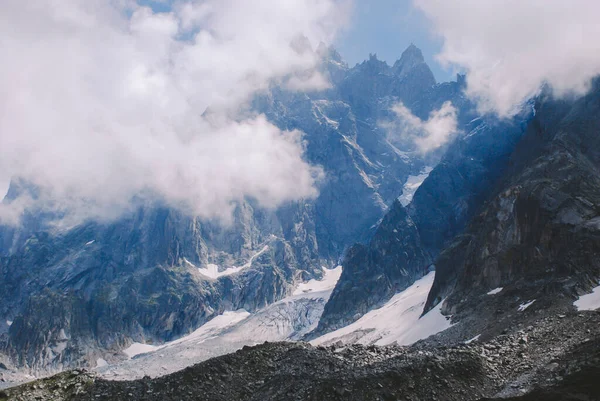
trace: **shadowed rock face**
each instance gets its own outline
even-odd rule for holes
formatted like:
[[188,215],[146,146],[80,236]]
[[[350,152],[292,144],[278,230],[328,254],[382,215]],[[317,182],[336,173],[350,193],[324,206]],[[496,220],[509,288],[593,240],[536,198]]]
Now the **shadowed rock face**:
[[383,219],[368,245],[357,244],[350,248],[343,262],[343,272],[326,306],[316,331],[313,335],[321,334],[350,324],[375,307],[384,303],[397,292],[404,289],[423,275],[430,262],[429,255],[422,249],[418,232],[406,210],[396,201]]
[[[318,327],[312,336],[317,336],[344,326],[356,320],[370,310],[388,301],[395,293],[404,289],[423,276],[439,253],[457,234],[461,233],[468,221],[479,211],[487,197],[491,195],[499,178],[506,169],[511,155],[527,126],[528,114],[517,116],[514,120],[501,122],[494,119],[470,119],[468,109],[461,114],[462,134],[448,149],[445,155],[416,192],[412,201],[406,209],[398,202],[393,203],[368,245],[356,245],[349,250],[343,262],[344,271],[324,311]],[[446,87],[442,86],[438,90],[451,93]],[[455,88],[457,97],[460,92],[458,84]]]
[[426,306],[426,311],[447,297],[443,311],[466,316],[475,306],[478,295],[497,287],[503,287],[517,291],[525,299],[536,299],[540,303],[553,303],[562,298],[572,299],[596,285],[600,276],[600,263],[597,257],[600,247],[599,205],[600,198],[600,88],[596,81],[593,91],[585,97],[573,102],[559,102],[548,99],[541,99],[536,106],[537,113],[520,145],[512,156],[510,168],[493,196],[482,211],[470,224],[464,235],[457,238],[454,244],[444,251],[436,263],[437,275]]
[[[331,78],[334,87],[324,92],[295,94],[277,88],[255,99],[253,107],[282,129],[300,129],[305,133],[307,161],[323,167],[326,178],[319,184],[320,196],[314,199],[288,203],[275,210],[266,210],[248,199],[236,206],[231,226],[223,227],[217,223],[188,216],[159,204],[143,205],[117,221],[105,224],[87,223],[60,232],[47,223],[55,216],[33,210],[28,211],[19,227],[3,227],[0,231],[0,319],[13,321],[12,326],[0,326],[0,345],[19,365],[36,369],[62,369],[68,366],[93,365],[106,349],[114,353],[134,342],[160,343],[188,333],[222,311],[241,308],[253,311],[289,295],[298,281],[321,277],[323,265],[336,265],[345,249],[354,243],[368,241],[378,221],[400,193],[407,176],[420,172],[426,161],[413,151],[408,141],[403,153],[389,143],[386,131],[379,126],[380,119],[390,115],[389,107],[401,100],[418,115],[426,115],[449,95],[432,92],[433,76],[415,49],[408,49],[394,69],[379,61],[371,60],[349,69],[334,50],[321,47],[318,51],[324,56],[322,68]],[[209,265],[218,265],[220,270],[247,265],[241,272],[212,279],[201,273]],[[15,180],[5,201],[11,201],[27,190],[35,197],[35,189]]]

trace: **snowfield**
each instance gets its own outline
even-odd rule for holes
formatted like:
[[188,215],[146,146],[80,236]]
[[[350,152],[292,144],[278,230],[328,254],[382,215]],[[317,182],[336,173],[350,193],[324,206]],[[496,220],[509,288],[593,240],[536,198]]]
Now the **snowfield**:
[[298,295],[307,294],[324,291],[332,291],[340,277],[342,272],[342,266],[338,266],[333,269],[324,269],[324,276],[322,280],[311,280],[305,283],[300,283],[292,295]]
[[421,317],[428,293],[433,283],[435,273],[431,272],[408,288],[394,296],[381,308],[370,311],[354,323],[311,341],[312,345],[327,345],[341,341],[347,344],[354,343],[384,345],[395,343],[399,345],[408,345],[442,331],[452,326],[449,319],[440,312],[443,301],[436,307]]
[[584,295],[574,302],[574,304],[578,310],[595,310],[600,308],[600,286],[596,286],[598,287],[593,288],[592,293]]
[[123,351],[130,359],[119,363],[110,365],[98,364],[97,371],[103,376],[110,379],[121,380],[140,378],[145,375],[156,377],[177,371],[207,359],[236,351],[245,345],[254,345],[269,341],[298,340],[317,326],[324,307],[343,270],[340,265],[334,269],[324,269],[324,276],[322,280],[313,280],[299,284],[292,295],[251,314],[244,310],[228,311],[214,318],[190,334],[179,339],[159,346],[135,343]]
[[[177,371],[207,359],[236,351],[245,345],[254,345],[266,342],[299,340],[316,328],[326,303],[342,272],[342,267],[324,270],[323,280],[312,280],[298,285],[292,295],[251,314],[243,310],[225,312],[211,320],[187,336],[163,345],[133,344],[123,352],[131,359],[114,364],[105,364],[103,358],[96,369],[105,378],[116,380],[136,379],[145,376],[157,377]],[[434,278],[433,271],[402,292],[397,294],[381,308],[371,311],[352,324],[313,340],[314,345],[325,345],[339,341],[348,344],[355,343],[385,345],[394,343],[407,345],[451,327],[450,320],[439,312],[443,302],[421,318],[422,311]]]

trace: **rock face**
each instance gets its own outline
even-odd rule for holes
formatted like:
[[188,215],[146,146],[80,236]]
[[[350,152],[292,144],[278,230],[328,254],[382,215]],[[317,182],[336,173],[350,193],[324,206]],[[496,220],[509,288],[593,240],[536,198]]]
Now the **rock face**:
[[558,102],[548,98],[541,98],[536,106],[536,116],[529,125],[527,132],[511,159],[511,165],[492,197],[478,216],[473,219],[465,233],[441,254],[436,264],[438,273],[427,303],[429,309],[446,297],[443,308],[447,313],[470,314],[476,306],[479,295],[498,287],[504,287],[503,292],[515,292],[525,301],[535,299],[537,304],[553,304],[562,299],[571,299],[597,285],[600,274],[600,266],[597,255],[600,250],[599,211],[600,191],[600,87],[597,81],[590,94],[574,102]]
[[[449,97],[436,83],[419,50],[411,46],[392,68],[374,57],[350,69],[334,50],[321,46],[317,51],[324,57],[321,69],[329,75],[333,85],[331,89],[317,93],[292,93],[276,88],[254,100],[253,108],[283,129],[300,129],[305,133],[307,161],[323,167],[325,174],[318,198],[289,203],[275,210],[267,210],[249,200],[236,205],[231,225],[226,227],[172,210],[160,204],[144,204],[116,221],[105,224],[90,222],[68,229],[59,229],[48,223],[58,216],[29,209],[20,227],[3,227],[0,231],[0,318],[14,323],[0,327],[0,346],[19,366],[37,370],[58,370],[71,366],[91,365],[106,352],[116,353],[133,342],[161,343],[186,334],[223,311],[243,308],[251,312],[288,296],[298,282],[322,276],[322,265],[335,266],[347,248],[354,243],[368,241],[382,216],[400,193],[406,178],[436,160],[424,160],[409,141],[392,145],[378,122],[390,116],[390,106],[401,100],[417,115],[425,116]],[[26,192],[35,197],[36,189],[14,180],[5,202],[11,202]]]
[[[317,329],[310,337],[318,336],[353,322],[370,310],[385,303],[396,293],[406,288],[424,275],[441,250],[458,234],[462,232],[469,219],[475,215],[495,187],[495,183],[506,169],[511,154],[526,129],[530,113],[524,113],[509,121],[498,121],[492,118],[469,119],[471,115],[468,105],[464,105],[461,120],[463,134],[451,144],[441,161],[432,171],[415,193],[412,201],[405,209],[398,201],[392,205],[369,243],[352,247],[343,261],[344,271],[326,307]],[[452,90],[445,85],[436,89],[460,97],[460,88],[457,82]]]
[[356,320],[370,310],[388,300],[393,294],[404,289],[424,275],[425,270],[430,263],[430,257],[422,248],[418,231],[407,212],[396,200],[383,220],[368,245],[354,245],[348,252],[343,263],[343,272],[326,306],[317,330],[311,336],[315,336],[342,327]]

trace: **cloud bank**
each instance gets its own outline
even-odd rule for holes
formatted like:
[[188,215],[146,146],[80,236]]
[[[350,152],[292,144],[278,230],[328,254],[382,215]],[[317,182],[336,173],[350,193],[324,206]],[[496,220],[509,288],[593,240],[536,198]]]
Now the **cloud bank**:
[[517,112],[519,107],[524,101],[537,93],[542,85],[548,84],[557,96],[584,94],[588,89],[592,78],[600,73],[600,25],[597,20],[600,15],[600,2],[596,0],[454,0],[413,0],[415,6],[424,12],[433,24],[434,30],[443,38],[444,44],[438,59],[443,63],[456,66],[467,71],[467,94],[478,101],[481,112],[495,112],[502,116],[509,116]]
[[[5,0],[0,3],[0,50],[4,56],[0,69],[0,181],[19,176],[42,189],[39,201],[87,218],[112,218],[128,208],[132,199],[160,199],[202,217],[228,217],[232,202],[251,196],[270,208],[288,200],[316,196],[315,182],[322,172],[303,161],[303,144],[300,132],[282,132],[261,116],[249,113],[245,105],[253,95],[275,83],[301,90],[320,89],[328,84],[322,77],[309,72],[319,60],[312,50],[297,46],[297,42],[330,42],[347,19],[348,0],[215,0],[175,2],[169,12],[156,12],[131,0]],[[10,215],[5,204],[0,219]]]
[[429,117],[425,122],[416,116],[401,102],[393,106],[392,109],[396,118],[392,121],[385,122],[381,124],[383,128],[387,130],[389,138],[393,142],[397,140],[405,141],[406,140],[412,141],[419,151],[424,154],[437,149],[444,145],[457,134],[458,130],[457,115],[457,111],[450,101],[443,103],[439,110],[434,110],[430,113]]

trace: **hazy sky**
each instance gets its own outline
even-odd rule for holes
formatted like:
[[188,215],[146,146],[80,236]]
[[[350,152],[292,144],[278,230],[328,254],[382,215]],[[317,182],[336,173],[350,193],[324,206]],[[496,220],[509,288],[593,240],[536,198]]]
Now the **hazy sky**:
[[447,81],[455,78],[453,72],[445,69],[434,59],[434,55],[440,52],[442,45],[441,40],[433,35],[429,24],[421,11],[414,8],[412,0],[374,0],[364,1],[354,1],[354,10],[349,27],[338,36],[335,45],[342,56],[351,66],[367,58],[370,53],[376,53],[378,58],[386,61],[391,64],[400,57],[403,50],[413,43],[422,50],[426,60],[438,81]]

